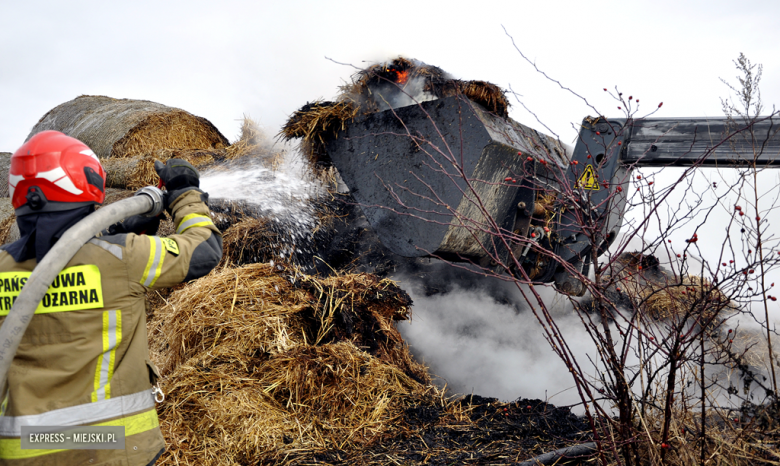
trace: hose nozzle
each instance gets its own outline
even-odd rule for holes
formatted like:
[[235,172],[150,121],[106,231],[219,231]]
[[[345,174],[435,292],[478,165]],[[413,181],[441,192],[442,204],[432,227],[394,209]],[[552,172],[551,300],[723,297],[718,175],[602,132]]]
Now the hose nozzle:
[[157,216],[162,213],[164,207],[163,196],[163,192],[159,189],[155,187],[151,186],[147,186],[138,190],[133,196],[146,195],[151,199],[152,203],[151,209],[146,213],[141,215],[148,217],[153,217]]

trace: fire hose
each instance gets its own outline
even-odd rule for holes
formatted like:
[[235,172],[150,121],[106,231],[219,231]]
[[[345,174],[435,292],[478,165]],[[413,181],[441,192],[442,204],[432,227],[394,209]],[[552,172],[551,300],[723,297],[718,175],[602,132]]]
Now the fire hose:
[[8,372],[23,336],[37,308],[54,280],[83,245],[97,234],[111,225],[134,215],[157,216],[163,211],[163,193],[157,188],[148,186],[139,190],[134,196],[103,207],[89,215],[67,230],[35,268],[16,299],[0,330],[0,390],[5,386]]
[[577,464],[588,459],[593,456],[598,452],[596,444],[592,442],[582,444],[568,447],[544,454],[520,463],[515,463],[515,466],[535,466],[558,465],[568,465]]

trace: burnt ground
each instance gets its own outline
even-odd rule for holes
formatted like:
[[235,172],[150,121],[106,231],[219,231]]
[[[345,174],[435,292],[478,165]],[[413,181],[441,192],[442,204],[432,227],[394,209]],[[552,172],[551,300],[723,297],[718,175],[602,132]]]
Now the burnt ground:
[[585,420],[572,414],[568,408],[559,408],[539,400],[519,399],[510,403],[501,402],[496,399],[472,395],[458,401],[465,414],[459,419],[434,404],[424,404],[408,408],[398,426],[398,435],[378,443],[362,451],[346,451],[334,450],[299,459],[293,464],[302,465],[328,464],[337,465],[386,465],[390,464],[413,465],[504,465],[526,460],[541,454],[567,446],[590,441],[589,427]]

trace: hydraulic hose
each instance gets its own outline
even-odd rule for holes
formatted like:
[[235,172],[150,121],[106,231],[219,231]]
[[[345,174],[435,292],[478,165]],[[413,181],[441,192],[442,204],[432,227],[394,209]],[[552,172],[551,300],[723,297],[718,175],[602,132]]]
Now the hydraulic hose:
[[8,372],[22,338],[37,308],[53,281],[83,245],[97,234],[111,225],[134,215],[157,216],[163,211],[162,191],[157,188],[149,186],[140,190],[132,197],[103,207],[89,215],[67,230],[35,268],[16,299],[0,330],[0,390],[5,386]]

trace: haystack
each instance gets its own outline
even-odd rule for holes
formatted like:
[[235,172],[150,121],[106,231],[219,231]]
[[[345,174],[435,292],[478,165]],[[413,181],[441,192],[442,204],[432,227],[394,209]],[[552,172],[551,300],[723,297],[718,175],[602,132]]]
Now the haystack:
[[[457,95],[463,95],[503,118],[507,118],[509,103],[503,90],[494,84],[484,81],[465,81],[454,79],[440,68],[412,59],[398,57],[390,61],[373,65],[354,74],[350,83],[340,87],[340,93],[335,102],[319,101],[306,104],[292,115],[282,129],[279,136],[286,140],[301,138],[300,150],[308,159],[315,171],[330,167],[331,163],[324,149],[325,141],[334,138],[347,123],[358,116],[377,112],[392,107],[411,105],[418,102]],[[397,99],[404,104],[395,103]]]
[[221,149],[229,145],[228,141],[213,124],[204,118],[195,116],[183,110],[148,101],[84,95],[56,107],[45,114],[33,128],[28,138],[41,131],[48,130],[57,130],[80,140],[89,146],[101,159],[144,156],[165,149],[183,150],[188,149]]
[[643,313],[655,319],[669,319],[688,315],[692,318],[697,318],[706,325],[716,324],[737,310],[736,304],[732,303],[731,299],[706,279],[698,276],[675,276],[670,272],[660,267],[658,259],[653,256],[636,253],[625,253],[617,259],[611,277],[616,281],[615,289],[619,288]]
[[319,451],[362,448],[391,434],[406,408],[433,390],[424,367],[414,362],[392,322],[408,318],[410,299],[394,283],[367,275],[347,275],[321,280],[265,263],[235,268],[223,268],[174,292],[149,322],[152,356],[163,374],[161,386],[168,396],[160,408],[161,426],[169,444],[165,457],[173,464],[254,464],[263,461],[287,461]]

